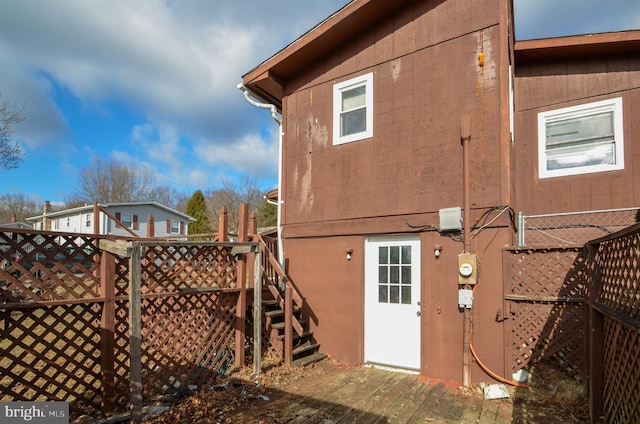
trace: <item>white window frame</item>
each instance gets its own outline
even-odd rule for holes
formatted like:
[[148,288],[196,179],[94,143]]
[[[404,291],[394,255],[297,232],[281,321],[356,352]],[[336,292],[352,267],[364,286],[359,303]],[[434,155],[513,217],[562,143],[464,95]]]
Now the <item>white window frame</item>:
[[[544,112],[538,114],[538,174],[540,179],[564,176],[619,170],[624,169],[623,113],[622,102],[622,98],[616,98]],[[614,163],[610,164],[601,164],[580,166],[547,170],[546,135],[546,127],[547,123],[565,119],[578,118],[583,116],[587,116],[608,111],[613,112],[614,118],[614,136],[613,145]]]
[[121,213],[121,215],[120,219],[123,226],[124,227],[131,229],[133,226],[133,214],[125,213]]
[[[356,141],[373,137],[373,73],[369,73],[333,85],[333,144],[338,145]],[[340,131],[341,127],[341,116],[344,111],[342,109],[342,93],[361,86],[365,86],[365,130],[360,132],[342,136]]]
[[174,220],[170,220],[171,224],[171,229],[170,234],[180,234],[180,221]]
[[91,228],[91,214],[86,214],[85,217],[85,227],[89,228],[90,226]]

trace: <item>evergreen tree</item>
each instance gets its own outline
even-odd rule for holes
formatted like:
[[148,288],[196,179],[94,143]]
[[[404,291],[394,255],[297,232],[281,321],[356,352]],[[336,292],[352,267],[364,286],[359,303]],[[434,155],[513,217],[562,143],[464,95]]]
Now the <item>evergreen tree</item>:
[[275,227],[277,224],[277,216],[278,210],[277,205],[272,204],[265,200],[260,203],[257,213],[258,227],[260,228],[271,227]]
[[203,234],[212,232],[204,196],[201,190],[196,190],[187,203],[185,210],[185,213],[195,218],[195,222],[189,224],[188,231],[189,234]]

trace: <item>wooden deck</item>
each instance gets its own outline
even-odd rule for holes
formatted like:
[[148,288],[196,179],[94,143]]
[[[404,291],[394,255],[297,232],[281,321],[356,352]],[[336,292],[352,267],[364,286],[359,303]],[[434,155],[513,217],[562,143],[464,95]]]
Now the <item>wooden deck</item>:
[[424,423],[511,423],[512,413],[512,403],[504,400],[485,400],[479,394],[465,394],[455,387],[449,387],[445,382],[430,380],[421,376],[366,367],[334,367],[311,377],[292,382],[282,389],[266,388],[265,395],[268,399],[255,399],[250,404],[233,414],[233,422],[270,424],[277,423],[314,423],[327,424],[340,423],[375,424],[391,423],[395,424]]

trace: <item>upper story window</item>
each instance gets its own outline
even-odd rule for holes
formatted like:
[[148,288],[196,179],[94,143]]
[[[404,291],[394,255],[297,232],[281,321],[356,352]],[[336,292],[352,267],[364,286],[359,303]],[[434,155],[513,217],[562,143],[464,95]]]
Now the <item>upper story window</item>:
[[623,141],[622,98],[616,98],[597,102],[540,113],[538,117],[538,144],[539,178],[545,178],[624,169]]
[[85,217],[85,227],[87,227],[87,228],[91,226],[91,214],[86,214]]
[[334,111],[333,118],[333,144],[336,145],[373,137],[373,72],[334,85],[333,94],[333,107]]

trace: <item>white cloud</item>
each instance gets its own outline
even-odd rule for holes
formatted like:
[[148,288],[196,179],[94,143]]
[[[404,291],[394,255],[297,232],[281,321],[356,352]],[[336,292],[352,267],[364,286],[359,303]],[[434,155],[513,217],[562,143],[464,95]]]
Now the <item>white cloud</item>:
[[156,174],[158,183],[186,192],[218,186],[222,178],[245,174],[260,177],[268,186],[274,182],[277,170],[277,143],[273,135],[263,138],[264,128],[275,133],[275,126],[269,114],[248,105],[236,87],[242,75],[344,5],[349,0],[326,0],[308,3],[297,0],[245,0],[238,2],[215,0],[96,0],[79,2],[74,0],[3,0],[0,15],[0,101],[25,105],[23,122],[14,127],[14,134],[27,153],[21,167],[0,177],[0,191],[17,190],[52,200],[72,193],[77,179],[77,170],[90,164],[91,156],[98,155],[151,168]]
[[211,166],[227,165],[240,173],[258,175],[273,175],[277,169],[278,147],[277,141],[268,142],[256,135],[246,135],[241,139],[227,145],[205,144],[199,145],[196,149],[197,154],[201,157],[205,163]]

